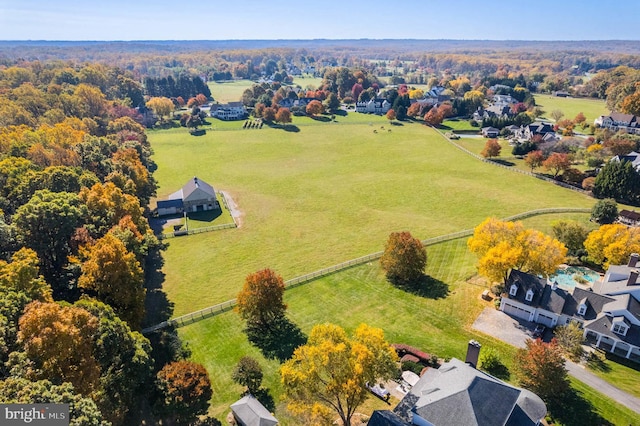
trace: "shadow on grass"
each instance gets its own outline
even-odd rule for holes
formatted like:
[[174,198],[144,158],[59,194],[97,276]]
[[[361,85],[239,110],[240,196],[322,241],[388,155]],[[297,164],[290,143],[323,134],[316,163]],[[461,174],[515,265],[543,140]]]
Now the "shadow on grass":
[[327,122],[331,121],[331,118],[326,116],[322,116],[318,115],[318,116],[311,115],[308,117],[316,121]]
[[187,214],[188,219],[190,219],[205,222],[212,222],[223,213],[221,209],[214,209],[216,210],[211,210],[199,212],[192,212]]
[[436,128],[440,130],[443,130],[448,131],[453,130],[453,128],[449,126],[441,124],[436,127]]
[[340,109],[335,111],[332,113],[339,116],[343,116],[343,117],[348,115],[348,112],[344,110]]
[[491,161],[497,164],[499,164],[505,166],[511,167],[515,165],[515,163],[506,160],[498,159],[488,159]]
[[162,285],[164,281],[165,275],[162,271],[164,263],[161,252],[164,246],[158,246],[150,250],[145,262],[145,285],[146,289],[145,302],[145,317],[143,323],[143,327],[153,325],[168,320],[173,314],[174,304],[168,298],[166,294],[162,289]]
[[497,378],[503,380],[508,381],[510,378],[510,372],[506,366],[500,362],[499,361],[496,365],[489,369],[485,369],[488,373]]
[[190,130],[189,133],[193,136],[202,136],[206,134],[206,130],[204,129],[199,129],[195,130]]
[[275,412],[276,408],[276,405],[273,397],[268,389],[261,387],[252,395],[270,412]]
[[606,426],[613,424],[600,416],[588,400],[584,398],[582,394],[574,389],[570,389],[547,403],[547,407],[552,419],[565,426],[601,425]]
[[587,360],[587,364],[588,368],[593,370],[607,373],[611,371],[611,367],[605,362],[605,357],[597,352],[594,352],[588,356]]
[[449,292],[449,288],[446,283],[430,276],[424,275],[417,282],[407,283],[393,283],[401,289],[409,293],[422,297],[432,299],[438,299],[446,297]]
[[300,130],[298,126],[290,124],[286,124],[286,125],[280,127],[284,130],[284,131],[297,133],[301,131]]
[[263,327],[253,324],[248,324],[245,330],[249,341],[260,350],[265,358],[272,359],[276,359],[281,363],[291,358],[295,349],[300,346],[306,343],[307,337],[298,326],[285,317],[282,317]]

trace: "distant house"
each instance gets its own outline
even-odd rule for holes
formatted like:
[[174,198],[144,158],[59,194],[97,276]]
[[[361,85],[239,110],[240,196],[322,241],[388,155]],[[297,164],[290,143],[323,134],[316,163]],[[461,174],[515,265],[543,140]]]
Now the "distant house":
[[214,188],[207,183],[195,177],[190,180],[179,190],[173,193],[165,200],[161,200],[157,202],[157,212],[159,216],[187,213],[191,212],[215,210],[220,208]]
[[632,164],[636,169],[636,170],[640,171],[640,153],[634,152],[633,151],[629,153],[630,154],[620,156],[616,156],[611,159],[613,161],[628,161],[632,163]]
[[254,397],[251,395],[247,395],[230,406],[234,418],[240,426],[273,426],[278,424],[278,420]]
[[545,142],[557,141],[557,138],[555,136],[555,132],[552,125],[548,123],[539,122],[535,122],[525,126],[521,126],[516,135],[519,139],[530,140],[534,137],[538,135],[542,137]]
[[630,226],[636,227],[640,226],[640,213],[635,211],[623,210],[619,211],[618,221],[621,223]]
[[493,96],[493,100],[494,104],[508,104],[510,105],[518,103],[518,100],[509,95],[502,95],[498,94]]
[[602,279],[594,284],[590,290],[576,287],[569,291],[559,288],[556,284],[539,277],[516,270],[512,270],[507,282],[506,291],[501,300],[500,310],[515,317],[553,327],[574,322],[580,325],[584,330],[584,336],[586,340],[597,347],[640,363],[640,287],[638,265],[639,255],[635,254],[630,257],[628,265],[611,265]]
[[378,115],[385,114],[390,110],[391,104],[385,99],[378,98],[363,102],[356,102],[356,112],[365,113],[380,114]]
[[476,369],[473,364],[477,362],[477,354],[474,362],[466,363],[454,358],[442,365],[439,369],[429,368],[396,407],[393,411],[375,411],[367,425],[371,426],[460,426],[502,425],[537,426],[547,413],[546,405],[538,396],[531,392],[508,384],[488,374]]
[[242,102],[232,102],[225,104],[215,104],[211,106],[210,112],[210,116],[213,117],[228,121],[231,120],[239,120],[243,119],[247,116],[247,112],[245,107]]
[[553,96],[560,97],[568,97],[571,95],[568,92],[564,91],[554,91],[553,94]]
[[311,101],[318,100],[319,102],[319,99],[311,97],[304,97],[299,99],[285,98],[283,99],[277,104],[281,107],[290,109],[294,107],[298,107],[305,108]]
[[483,136],[487,138],[497,138],[499,134],[500,130],[496,128],[492,127],[485,127],[481,129],[482,136]]
[[624,114],[616,112],[612,112],[609,116],[600,116],[594,120],[594,124],[599,127],[606,128],[616,131],[622,130],[632,134],[640,134],[640,118],[634,115],[628,114]]

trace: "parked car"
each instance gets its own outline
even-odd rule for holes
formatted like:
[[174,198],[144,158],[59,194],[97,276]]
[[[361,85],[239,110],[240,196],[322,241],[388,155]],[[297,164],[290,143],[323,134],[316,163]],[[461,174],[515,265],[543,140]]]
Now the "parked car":
[[536,338],[541,338],[546,330],[546,326],[542,325],[543,324],[537,324],[533,332],[533,337]]

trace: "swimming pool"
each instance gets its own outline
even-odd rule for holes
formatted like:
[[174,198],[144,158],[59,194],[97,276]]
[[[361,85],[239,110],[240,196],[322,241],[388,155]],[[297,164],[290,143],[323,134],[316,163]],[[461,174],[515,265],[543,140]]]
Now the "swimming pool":
[[588,269],[590,268],[571,266],[570,267],[562,268],[556,271],[557,272],[548,278],[552,281],[556,281],[558,285],[567,289],[572,289],[579,283],[586,286],[590,286],[601,277],[597,272]]

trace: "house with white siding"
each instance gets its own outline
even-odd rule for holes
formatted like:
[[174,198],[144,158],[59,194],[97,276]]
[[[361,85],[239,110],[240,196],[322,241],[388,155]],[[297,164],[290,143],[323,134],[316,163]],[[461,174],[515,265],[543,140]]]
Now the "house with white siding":
[[210,185],[202,180],[195,177],[187,182],[181,189],[173,193],[165,200],[159,200],[157,203],[157,212],[159,216],[179,214],[220,209],[214,188]]

